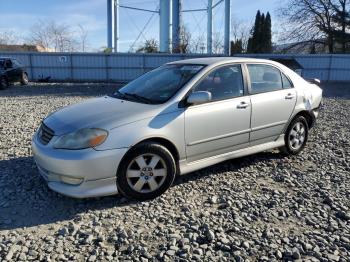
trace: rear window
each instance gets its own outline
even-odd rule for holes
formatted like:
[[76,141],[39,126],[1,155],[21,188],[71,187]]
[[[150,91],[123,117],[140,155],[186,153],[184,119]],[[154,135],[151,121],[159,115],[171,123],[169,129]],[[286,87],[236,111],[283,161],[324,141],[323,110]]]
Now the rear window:
[[22,67],[22,65],[18,60],[14,59],[12,60],[14,65],[17,67]]
[[283,85],[280,71],[274,67],[268,65],[256,64],[249,64],[248,67],[251,83],[251,90],[252,94],[255,94],[268,92],[280,90],[283,88]]

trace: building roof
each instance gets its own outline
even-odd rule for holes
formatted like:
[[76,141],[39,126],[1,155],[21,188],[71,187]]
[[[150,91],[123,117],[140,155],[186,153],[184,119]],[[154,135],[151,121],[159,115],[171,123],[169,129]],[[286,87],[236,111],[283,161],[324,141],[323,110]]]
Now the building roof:
[[21,45],[12,45],[0,44],[0,51],[13,52],[36,52],[53,51],[49,49],[46,49],[38,45],[29,45],[25,44]]

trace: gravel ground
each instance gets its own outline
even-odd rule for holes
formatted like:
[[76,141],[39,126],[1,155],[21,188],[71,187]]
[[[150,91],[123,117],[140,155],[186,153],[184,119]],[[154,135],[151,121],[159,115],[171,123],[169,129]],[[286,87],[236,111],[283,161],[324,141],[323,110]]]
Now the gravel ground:
[[322,261],[350,261],[350,101],[346,98],[325,98],[324,107],[316,128],[312,130],[309,143],[301,155],[289,157],[284,157],[275,150],[230,161],[181,177],[169,191],[156,200],[141,203],[131,202],[119,196],[105,197],[96,199],[78,200],[67,198],[51,191],[39,176],[31,156],[30,143],[32,134],[41,121],[49,112],[90,97],[112,92],[114,85],[94,84],[75,85],[71,84],[38,84],[26,87],[15,86],[0,93],[0,261],[23,260],[98,261],[115,260],[144,261],[201,260],[240,261],[297,260]]

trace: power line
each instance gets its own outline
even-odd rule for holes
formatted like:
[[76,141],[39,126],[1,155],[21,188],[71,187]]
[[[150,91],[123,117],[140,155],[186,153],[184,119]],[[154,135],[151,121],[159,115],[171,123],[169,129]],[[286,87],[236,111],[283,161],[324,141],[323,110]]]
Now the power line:
[[[142,34],[143,36],[143,31],[145,31],[148,25],[149,25],[155,14],[156,13],[153,13],[148,20],[139,33],[137,37],[129,49],[129,51],[133,51],[131,50],[135,47],[134,46],[141,36]],[[156,9],[157,11],[159,8],[159,4]]]

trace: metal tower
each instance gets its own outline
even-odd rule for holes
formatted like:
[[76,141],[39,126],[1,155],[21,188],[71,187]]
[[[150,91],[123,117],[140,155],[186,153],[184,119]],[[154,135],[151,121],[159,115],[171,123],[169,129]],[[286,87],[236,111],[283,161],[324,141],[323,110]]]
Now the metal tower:
[[[160,18],[159,21],[159,32],[160,52],[169,52],[170,44],[170,39],[172,39],[172,50],[174,51],[179,47],[180,43],[181,13],[184,12],[192,12],[203,11],[207,12],[207,53],[212,55],[212,40],[213,18],[213,9],[223,2],[224,2],[225,11],[224,20],[224,51],[225,55],[229,55],[230,37],[230,21],[231,19],[230,0],[218,0],[213,6],[213,0],[208,0],[208,5],[206,9],[181,10],[181,0],[159,0],[159,10],[156,11],[121,5],[119,4],[119,0],[107,0],[107,39],[108,47],[115,52],[118,52],[119,28],[119,8],[123,8],[154,13],[158,13]],[[170,14],[171,12],[172,21],[171,26],[170,23]],[[171,27],[171,36],[170,33],[170,25]]]

